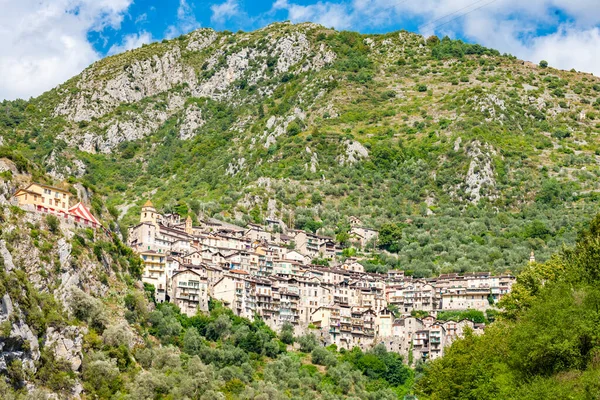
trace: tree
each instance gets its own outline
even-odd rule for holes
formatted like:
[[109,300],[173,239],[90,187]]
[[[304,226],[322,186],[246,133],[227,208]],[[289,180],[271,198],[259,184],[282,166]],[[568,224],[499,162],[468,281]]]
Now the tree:
[[341,232],[336,235],[336,241],[344,248],[348,247],[350,243],[350,236],[348,232]]
[[332,366],[337,364],[337,359],[334,354],[325,348],[320,346],[316,346],[318,347],[314,348],[311,354],[311,359],[314,365],[315,364],[327,366]]
[[387,250],[391,252],[398,252],[400,249],[399,242],[402,238],[402,229],[399,225],[391,223],[386,223],[380,228],[379,232],[378,247]]
[[60,225],[60,221],[59,220],[56,216],[52,215],[47,215],[46,220],[47,225],[50,232],[55,233],[57,232]]
[[548,62],[546,60],[542,60],[539,62],[539,66],[542,68],[547,68],[548,66]]
[[429,47],[433,47],[439,44],[440,43],[440,39],[437,36],[433,35],[428,37],[426,42]]
[[199,354],[200,350],[203,347],[202,338],[194,326],[187,328],[184,336],[183,343],[183,348],[186,353],[191,355],[195,355]]
[[281,330],[279,337],[282,342],[286,344],[290,345],[294,343],[294,327],[291,323],[287,322],[285,322],[282,327]]
[[206,337],[211,340],[218,340],[223,337],[230,333],[232,325],[231,319],[226,314],[222,314],[217,317],[215,321],[208,324],[206,331]]
[[316,337],[313,333],[309,333],[311,334],[306,334],[297,338],[296,341],[299,343],[300,347],[300,351],[307,353],[310,352],[316,348],[319,344]]

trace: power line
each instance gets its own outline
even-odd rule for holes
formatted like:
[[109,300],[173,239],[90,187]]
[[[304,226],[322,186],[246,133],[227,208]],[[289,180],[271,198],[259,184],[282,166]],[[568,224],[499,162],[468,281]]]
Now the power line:
[[475,5],[484,1],[486,0],[477,0],[477,1],[451,13],[445,15],[439,18],[421,25],[420,24],[419,29],[433,24],[450,16],[458,13],[463,10],[468,9]]
[[[457,16],[456,17],[451,19],[432,28],[433,32],[434,31],[441,27],[465,16],[469,14],[485,7],[493,3],[498,0],[492,0],[480,6],[467,12]],[[475,4],[477,3],[472,3],[471,6]]]

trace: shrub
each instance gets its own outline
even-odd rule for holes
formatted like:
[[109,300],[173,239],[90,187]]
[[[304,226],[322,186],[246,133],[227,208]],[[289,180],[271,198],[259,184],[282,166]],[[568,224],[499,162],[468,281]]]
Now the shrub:
[[299,337],[295,340],[299,343],[300,347],[300,351],[307,353],[312,352],[319,344],[316,337],[313,333],[311,333]]
[[294,342],[294,328],[292,324],[288,322],[287,322],[283,324],[283,325],[279,336],[281,341],[286,344],[293,344]]
[[128,328],[125,324],[119,324],[110,326],[105,330],[102,336],[104,343],[109,346],[116,347],[123,345],[127,347],[131,346],[132,335]]
[[57,232],[60,225],[60,221],[59,220],[56,216],[52,215],[47,215],[46,218],[46,222],[48,226],[49,231],[53,233]]
[[312,351],[311,356],[312,362],[315,364],[327,366],[333,366],[337,364],[337,359],[335,355],[325,348],[318,346]]
[[539,62],[539,66],[542,68],[547,68],[548,66],[548,62],[546,60],[542,60]]

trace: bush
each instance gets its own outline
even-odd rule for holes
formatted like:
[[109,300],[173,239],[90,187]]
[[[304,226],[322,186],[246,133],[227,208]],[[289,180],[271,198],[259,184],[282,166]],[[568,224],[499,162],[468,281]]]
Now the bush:
[[548,62],[546,60],[542,60],[539,62],[539,66],[542,68],[547,68],[548,66]]
[[299,337],[295,340],[299,343],[300,347],[300,351],[307,353],[311,352],[319,345],[318,341],[316,337],[313,333],[311,333]]
[[87,294],[78,288],[74,288],[71,292],[70,304],[75,317],[80,320],[86,322],[91,326],[101,332],[105,329],[108,324],[108,319],[104,310],[104,307],[100,301]]
[[281,341],[286,344],[290,345],[294,343],[294,327],[291,323],[287,322],[283,324],[283,325],[279,336]]
[[60,225],[60,221],[59,220],[56,216],[52,215],[47,215],[46,218],[46,222],[48,226],[49,231],[53,233],[57,232]]
[[131,347],[132,335],[127,326],[123,322],[122,324],[109,326],[103,333],[102,337],[105,345],[114,347],[118,347],[122,345],[127,347]]
[[99,359],[84,364],[83,370],[84,386],[87,391],[94,394],[99,398],[110,398],[115,392],[121,388],[122,382],[119,369],[116,364],[116,359],[111,360]]
[[335,355],[325,348],[318,346],[312,351],[311,355],[312,363],[320,365],[328,366],[333,366],[337,364],[337,359]]

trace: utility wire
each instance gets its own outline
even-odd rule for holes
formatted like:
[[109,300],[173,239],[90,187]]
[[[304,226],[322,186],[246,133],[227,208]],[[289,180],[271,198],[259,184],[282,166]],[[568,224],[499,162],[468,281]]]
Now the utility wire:
[[452,15],[454,15],[460,12],[461,11],[468,9],[475,5],[484,1],[486,0],[479,0],[451,13],[445,15],[439,18],[421,25],[419,26],[419,30],[420,29],[427,26],[435,24],[435,23],[444,19]]
[[[452,22],[469,14],[485,7],[493,3],[498,0],[492,0],[486,3],[485,3],[480,6],[465,13],[459,15],[453,18],[434,27],[431,29],[434,31],[443,26]],[[471,6],[475,4],[477,3],[472,3]]]

